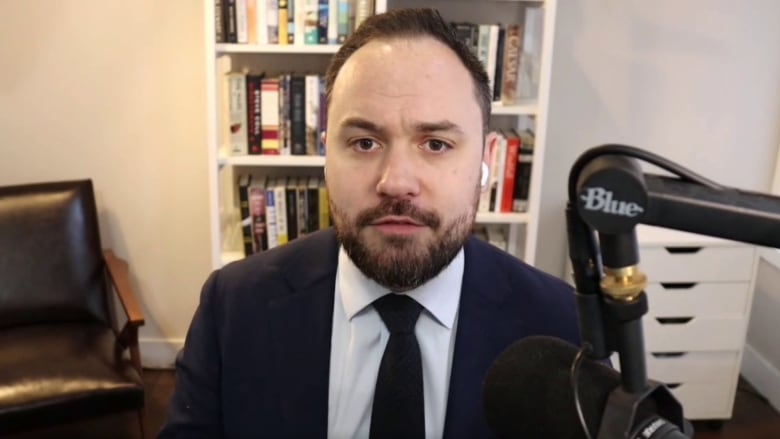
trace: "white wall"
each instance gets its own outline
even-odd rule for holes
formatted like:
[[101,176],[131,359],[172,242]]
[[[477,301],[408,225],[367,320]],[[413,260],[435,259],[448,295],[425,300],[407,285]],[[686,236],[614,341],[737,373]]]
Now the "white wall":
[[2,185],[61,179],[92,178],[96,189],[104,247],[111,247],[130,264],[133,285],[141,301],[147,322],[141,331],[142,349],[147,364],[165,364],[172,359],[172,350],[178,347],[197,303],[200,287],[209,270],[208,197],[206,152],[203,12],[200,0],[60,1],[1,1],[0,8],[0,179]]
[[543,175],[538,267],[561,276],[564,270],[565,228],[563,213],[569,169],[575,160],[585,149],[605,143],[622,143],[650,150],[721,183],[748,189],[769,191],[780,133],[780,2],[773,0],[754,0],[743,2],[728,0],[558,0],[552,71],[546,167]]
[[[537,265],[551,273],[563,275],[566,237],[563,213],[568,175],[572,163],[585,149],[604,143],[622,143],[648,149],[723,184],[765,192],[771,191],[780,139],[780,2],[773,0],[734,1],[730,0],[559,0],[553,61],[548,136],[548,158],[544,173],[542,207]],[[780,406],[780,325],[776,316],[780,315],[780,261],[776,269],[764,263],[759,272],[743,364],[742,373],[775,403]]]

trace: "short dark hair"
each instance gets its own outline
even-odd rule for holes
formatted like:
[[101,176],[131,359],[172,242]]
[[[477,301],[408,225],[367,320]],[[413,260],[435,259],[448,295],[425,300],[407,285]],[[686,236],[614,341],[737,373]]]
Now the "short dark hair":
[[333,86],[340,70],[349,57],[361,47],[374,40],[402,37],[429,36],[443,43],[454,52],[469,72],[474,84],[475,97],[481,108],[482,118],[483,134],[487,133],[492,101],[492,94],[488,82],[488,76],[484,66],[471,49],[456,36],[453,25],[444,20],[437,10],[429,8],[404,8],[392,10],[369,17],[352,33],[331,60],[326,73],[326,106],[330,104]]

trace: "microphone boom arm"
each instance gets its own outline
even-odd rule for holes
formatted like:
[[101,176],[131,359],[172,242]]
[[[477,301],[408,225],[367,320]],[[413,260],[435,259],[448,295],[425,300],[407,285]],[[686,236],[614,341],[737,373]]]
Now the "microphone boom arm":
[[[636,404],[657,388],[659,383],[648,385],[641,318],[647,312],[646,277],[638,268],[639,256],[635,227],[641,223],[780,249],[780,197],[726,187],[698,175],[668,160],[644,150],[628,146],[611,144],[592,148],[581,155],[573,166],[569,176],[569,199],[566,210],[569,251],[577,294],[578,315],[582,342],[589,356],[600,359],[606,358],[613,352],[619,352],[622,388],[623,400],[633,399]],[[671,173],[677,177],[661,176],[643,172],[637,160],[642,159]],[[682,418],[672,420],[681,426]],[[666,416],[677,418],[671,410]]]

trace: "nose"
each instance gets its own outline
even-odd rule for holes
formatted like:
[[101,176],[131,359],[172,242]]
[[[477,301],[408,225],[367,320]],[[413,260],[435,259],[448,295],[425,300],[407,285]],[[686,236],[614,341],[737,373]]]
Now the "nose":
[[387,154],[383,163],[381,177],[376,188],[378,194],[381,195],[394,198],[409,198],[417,196],[420,190],[418,167],[415,165],[413,157],[408,157],[406,152],[396,150]]

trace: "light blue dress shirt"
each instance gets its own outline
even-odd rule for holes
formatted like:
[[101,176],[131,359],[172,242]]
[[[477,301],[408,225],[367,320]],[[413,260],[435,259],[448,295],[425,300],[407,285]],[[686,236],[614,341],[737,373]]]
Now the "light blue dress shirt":
[[[369,437],[372,404],[379,365],[390,334],[371,303],[391,291],[363,275],[341,247],[336,277],[330,368],[328,422],[328,437],[333,439]],[[436,277],[418,288],[405,292],[424,307],[416,326],[415,333],[420,346],[423,371],[425,425],[427,438],[441,438],[443,434],[458,310],[464,267],[464,256],[462,248],[451,263]]]

